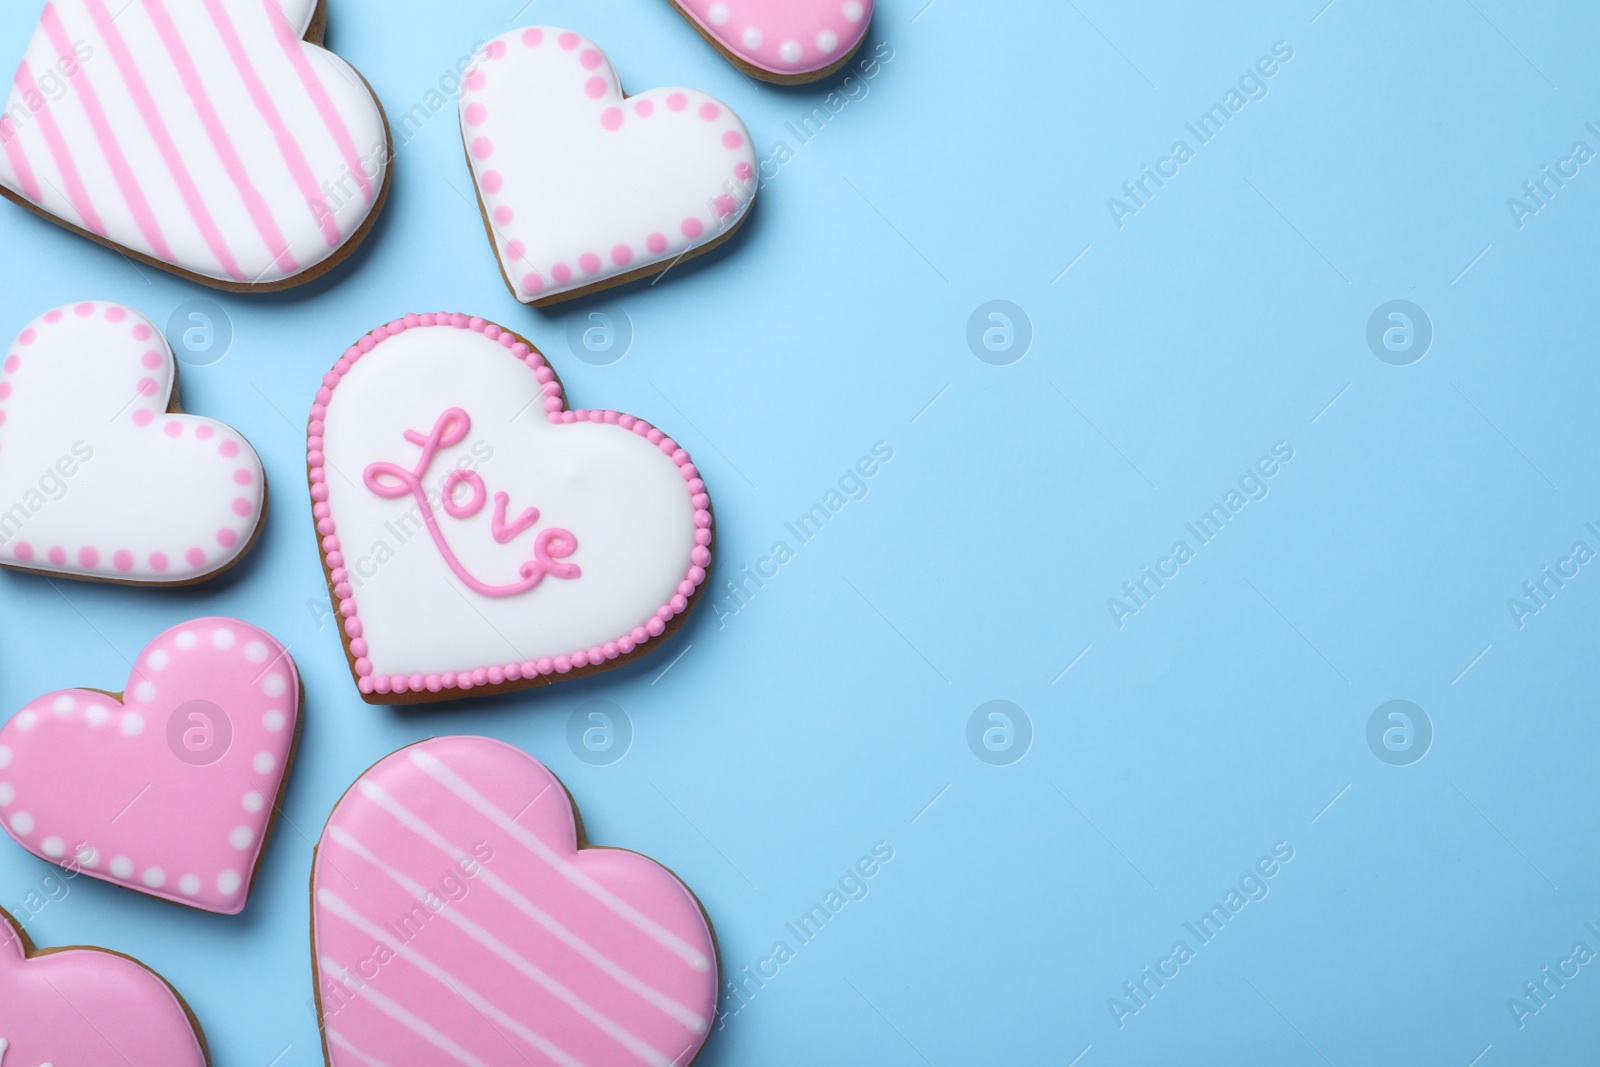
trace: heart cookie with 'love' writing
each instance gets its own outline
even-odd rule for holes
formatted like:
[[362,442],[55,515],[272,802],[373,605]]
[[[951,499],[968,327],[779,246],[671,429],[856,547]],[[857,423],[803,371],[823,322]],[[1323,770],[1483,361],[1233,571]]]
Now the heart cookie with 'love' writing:
[[123,694],[76,688],[47,694],[29,703],[0,728],[0,826],[29,852],[74,871],[180,904],[226,915],[243,910],[285,785],[298,734],[301,697],[296,667],[283,646],[262,630],[234,619],[214,617],[191,620],[162,633],[139,654]]
[[141,314],[117,303],[84,302],[48,311],[24,328],[0,360],[0,566],[95,580],[137,584],[186,584],[206,579],[233,565],[251,546],[260,529],[266,505],[265,473],[256,452],[240,434],[220,422],[180,413],[176,400],[177,370],[172,351],[158,329]]
[[859,48],[870,26],[874,0],[671,0],[683,15],[736,66],[753,77],[780,84],[800,84],[819,80],[839,70]]
[[365,772],[335,807],[318,846],[312,876],[312,940],[319,1015],[329,1067],[449,1063],[509,1067],[533,1064],[684,1067],[696,1058],[714,1018],[719,988],[715,946],[708,921],[692,892],[667,869],[633,851],[585,846],[568,795],[559,780],[536,760],[508,744],[484,737],[442,737],[399,750]]
[[321,0],[48,0],[0,116],[0,193],[63,226],[156,266],[221,289],[278,290],[320,275],[349,254],[374,222],[388,190],[390,147],[384,112],[358,73],[320,45],[325,20]]
[[210,1061],[204,1034],[183,999],[161,976],[130,957],[102,949],[85,947],[36,949],[14,917],[0,909],[0,1067],[84,1067],[106,1065],[121,1067],[207,1067]]
[[747,217],[757,193],[756,159],[745,124],[725,104],[695,89],[660,88],[626,98],[610,61],[590,39],[555,27],[534,27],[507,33],[490,42],[464,80],[460,97],[461,128],[485,223],[506,283],[518,300],[540,306],[640,278],[668,264],[709,251],[733,235]]
[[352,345],[323,379],[308,425],[308,465],[314,516],[332,597],[359,690],[368,703],[410,703],[502,691],[593,674],[658,645],[694,606],[711,561],[712,519],[706,487],[685,449],[643,419],[609,410],[567,410],[553,369],[524,339],[480,318],[431,312],[395,320]]

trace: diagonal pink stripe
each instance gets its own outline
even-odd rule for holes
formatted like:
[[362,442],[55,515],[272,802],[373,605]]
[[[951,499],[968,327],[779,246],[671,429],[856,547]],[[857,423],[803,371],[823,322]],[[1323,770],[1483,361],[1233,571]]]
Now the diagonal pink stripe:
[[20,132],[9,114],[0,115],[0,144],[4,145],[6,154],[21,186],[21,191],[25,197],[34,203],[41,203],[42,196],[22,141]]
[[106,41],[125,84],[179,189],[181,195],[206,243],[226,273],[236,281],[246,281],[191,176],[186,165],[121,33],[109,15],[103,0],[83,0],[97,28]]
[[[107,234],[84,186],[70,147],[55,120],[48,101],[44,100],[36,116],[47,146],[62,175],[68,197],[86,228],[103,237]],[[38,92],[28,64],[25,59],[17,72],[17,85],[24,93],[42,96]]]
[[208,138],[243,201],[254,225],[282,270],[289,274],[297,273],[299,268],[264,198],[254,184],[242,162],[191,57],[187,47],[161,0],[144,0],[144,6],[207,133]]
[[220,0],[202,0],[213,20],[258,112],[271,130],[275,141],[303,197],[320,223],[329,247],[337,247],[342,236],[333,213],[326,205],[313,173],[297,140],[283,121],[275,102],[258,75],[232,21]]
[[107,119],[88,75],[73,52],[72,43],[64,29],[54,4],[46,4],[41,23],[61,59],[77,66],[77,75],[70,80],[77,93],[114,177],[136,223],[157,256],[171,262],[174,258],[135,174],[124,154],[116,134]]
[[347,167],[355,178],[367,201],[372,202],[373,191],[350,132],[307,57],[303,40],[297,35],[274,0],[262,0],[277,37],[342,154]]

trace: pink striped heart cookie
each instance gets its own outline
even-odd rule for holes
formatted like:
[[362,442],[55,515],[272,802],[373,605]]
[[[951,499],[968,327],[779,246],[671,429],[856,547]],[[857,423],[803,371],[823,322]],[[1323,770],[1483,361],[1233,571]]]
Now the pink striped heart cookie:
[[176,903],[221,914],[236,914],[244,908],[286,781],[299,728],[300,688],[295,666],[284,647],[262,630],[234,619],[211,617],[180,624],[157,637],[141,652],[122,695],[83,689],[57,691],[33,700],[0,729],[0,826],[29,852],[63,867]]
[[0,193],[68,228],[154,265],[221,289],[262,291],[288,288],[322,273],[347,256],[374,222],[388,188],[390,140],[382,109],[357,71],[322,47],[322,0],[48,0],[0,117]]
[[800,84],[819,80],[839,70],[859,48],[870,26],[874,0],[671,0],[683,15],[734,64],[749,75],[779,84]]
[[14,917],[0,909],[0,1067],[76,1067],[80,1065],[117,1065],[121,1067],[207,1067],[210,1061],[204,1035],[184,1000],[162,977],[134,959],[104,949],[72,947],[37,950]]
[[0,566],[109,582],[178,585],[202,581],[233,565],[251,546],[260,529],[267,501],[262,463],[248,441],[226,424],[177,411],[175,357],[159,330],[141,314],[118,303],[84,302],[48,311],[24,328],[0,360]]
[[542,306],[640,278],[668,264],[709,251],[732,236],[747,217],[757,192],[756,159],[744,122],[722,102],[694,89],[660,88],[626,98],[610,61],[593,42],[573,32],[549,26],[510,31],[488,44],[478,67],[465,77],[459,102],[462,132],[485,223],[507,285],[519,301]]
[[318,847],[313,872],[313,960],[326,1057],[331,1067],[424,1063],[519,1067],[529,1064],[683,1066],[696,1058],[715,1016],[718,985],[715,947],[707,920],[693,894],[670,872],[645,856],[615,848],[589,848],[581,841],[572,805],[560,781],[533,757],[494,739],[458,736],[432,739],[394,753],[364,773],[334,809]]

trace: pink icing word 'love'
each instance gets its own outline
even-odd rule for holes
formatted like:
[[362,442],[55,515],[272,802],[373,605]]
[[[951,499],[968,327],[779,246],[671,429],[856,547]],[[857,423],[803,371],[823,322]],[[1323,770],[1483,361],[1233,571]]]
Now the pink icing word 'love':
[[[441,414],[428,434],[406,429],[404,438],[423,449],[415,467],[410,470],[389,462],[374,462],[365,469],[362,480],[370,491],[388,500],[413,495],[432,540],[451,569],[468,587],[481,594],[493,597],[513,596],[535,588],[547,574],[560,579],[574,579],[582,575],[579,565],[559,562],[577,551],[577,539],[565,529],[550,527],[535,535],[532,558],[519,566],[520,581],[496,586],[478,579],[462,564],[443,533],[423,481],[438,452],[462,442],[472,426],[470,416],[461,408],[450,408]],[[489,497],[483,478],[473,470],[454,469],[446,475],[441,489],[443,511],[455,519],[468,519],[480,513]],[[509,493],[495,492],[490,532],[497,543],[508,544],[539,522],[539,509],[530,506],[508,523]],[[471,493],[464,503],[456,499],[456,489],[465,484]]]

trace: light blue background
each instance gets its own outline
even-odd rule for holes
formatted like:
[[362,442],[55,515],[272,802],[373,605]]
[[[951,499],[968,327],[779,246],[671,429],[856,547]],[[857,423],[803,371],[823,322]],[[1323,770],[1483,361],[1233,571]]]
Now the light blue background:
[[[261,451],[274,486],[267,531],[237,573],[196,590],[157,592],[0,574],[0,708],[70,684],[120,689],[129,658],[159,630],[199,613],[242,616],[291,644],[310,702],[287,804],[246,914],[208,917],[83,878],[28,924],[40,944],[96,943],[137,955],[178,985],[204,1023],[219,1067],[319,1064],[306,938],[311,844],[349,781],[390,750],[434,733],[484,732],[519,744],[552,766],[579,800],[592,840],[648,852],[684,877],[713,916],[729,977],[756,963],[875,841],[889,842],[895,859],[708,1043],[703,1064],[972,1063],[1577,1064],[1600,1045],[1600,963],[1585,968],[1520,1031],[1506,1003],[1600,924],[1595,712],[1600,579],[1590,566],[1519,630],[1505,603],[1599,521],[1594,235],[1600,219],[1600,171],[1592,163],[1520,230],[1505,202],[1600,120],[1593,5],[1496,0],[1234,2],[1220,5],[882,0],[869,45],[895,57],[809,145],[786,130],[835,86],[782,90],[742,78],[662,0],[414,3],[332,0],[330,44],[368,77],[394,118],[417,101],[473,42],[530,22],[570,26],[603,43],[628,87],[698,85],[739,110],[764,157],[783,139],[794,152],[727,253],[616,295],[637,333],[628,356],[602,368],[572,358],[562,312],[526,310],[505,292],[482,232],[451,110],[399,150],[389,207],[363,250],[328,279],[282,296],[219,296],[237,331],[225,360],[184,371],[184,406],[238,426]],[[505,698],[397,713],[358,701],[327,613],[303,482],[303,424],[320,376],[347,343],[395,315],[437,308],[481,314],[528,335],[551,355],[575,404],[633,411],[667,428],[694,453],[717,503],[719,582],[756,560],[878,440],[895,459],[737,615],[718,620],[707,605],[659,654],[598,679]],[[122,300],[158,320],[206,290],[128,262],[9,206],[0,213],[0,334],[58,303]],[[1122,630],[1105,605],[1279,440],[1295,459]],[[1114,225],[1105,201],[1159,157],[1278,40],[1295,58],[1125,226]],[[1120,1030],[1106,1003],[1169,947],[1279,840],[1296,858]],[[597,697],[624,707],[637,732],[631,752],[612,767],[579,762],[564,739],[571,709]],[[1424,360],[1399,368],[1376,359],[1363,337],[1370,312],[1397,297],[1426,308],[1437,334]],[[1431,752],[1409,768],[1380,763],[1365,741],[1368,715],[1390,698],[1416,701],[1436,729]],[[992,367],[967,349],[967,316],[995,297],[1025,308],[1035,339],[1020,363]],[[968,715],[997,697],[1023,707],[1035,731],[1026,759],[994,768],[967,749]],[[6,842],[0,849],[0,903],[13,904],[50,869]],[[36,4],[0,11],[0,55],[21,55]]]

